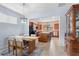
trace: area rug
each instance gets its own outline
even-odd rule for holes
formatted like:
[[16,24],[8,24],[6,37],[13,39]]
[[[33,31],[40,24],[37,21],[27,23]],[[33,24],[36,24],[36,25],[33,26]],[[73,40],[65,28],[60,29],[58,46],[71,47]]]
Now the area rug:
[[[38,47],[38,48],[35,49],[31,55],[30,55],[25,51],[24,51],[22,56],[40,56],[43,51],[43,49]],[[14,56],[16,55],[13,55],[12,50],[11,50],[9,54],[7,47],[6,50],[5,48],[2,52],[1,50],[1,56]],[[18,53],[17,56],[20,56]]]

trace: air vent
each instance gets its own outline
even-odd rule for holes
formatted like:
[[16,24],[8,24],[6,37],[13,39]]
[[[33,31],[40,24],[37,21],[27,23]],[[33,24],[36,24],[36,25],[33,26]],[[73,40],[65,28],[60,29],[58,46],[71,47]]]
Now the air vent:
[[60,3],[59,2],[58,7],[63,7],[67,4],[63,3]]

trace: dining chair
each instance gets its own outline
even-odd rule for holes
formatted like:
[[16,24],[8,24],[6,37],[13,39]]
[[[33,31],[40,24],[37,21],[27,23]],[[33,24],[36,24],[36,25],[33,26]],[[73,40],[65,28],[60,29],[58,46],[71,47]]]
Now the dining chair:
[[18,50],[20,53],[20,55],[23,55],[23,51],[26,52],[24,51],[28,50],[28,41],[24,40],[20,41],[16,41],[16,52],[17,54],[15,55],[18,55]]
[[[14,56],[14,53],[16,53],[17,56],[17,50],[16,50],[16,39],[14,39],[12,40],[10,39],[10,40],[8,40],[8,51],[10,54],[11,48]],[[15,52],[16,51],[16,52]]]
[[16,41],[16,47],[15,45],[16,49],[16,55],[18,55],[18,51],[20,51],[20,55],[24,54],[23,53],[23,48],[22,41]]

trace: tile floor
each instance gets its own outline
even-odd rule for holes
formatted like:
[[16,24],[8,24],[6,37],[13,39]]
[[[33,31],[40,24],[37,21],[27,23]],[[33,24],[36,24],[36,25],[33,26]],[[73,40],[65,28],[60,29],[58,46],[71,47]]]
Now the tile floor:
[[65,50],[64,52],[64,47],[60,46],[60,43],[58,38],[52,38],[49,42],[45,43],[39,43],[39,45],[43,50],[40,55],[43,56],[67,56]]
[[[53,38],[48,42],[42,43],[44,42],[37,42],[36,44],[37,48],[36,49],[31,55],[32,56],[67,56],[65,50],[64,52],[64,47],[60,46],[60,44],[59,39],[54,37],[55,38],[51,37]],[[1,51],[0,50],[0,52],[1,52]]]

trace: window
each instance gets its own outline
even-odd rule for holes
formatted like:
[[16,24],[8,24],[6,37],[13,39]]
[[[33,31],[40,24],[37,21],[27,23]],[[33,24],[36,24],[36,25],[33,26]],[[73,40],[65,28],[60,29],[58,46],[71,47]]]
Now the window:
[[2,23],[6,23],[17,24],[17,18],[15,17],[10,16],[3,14],[0,13],[0,22]]

